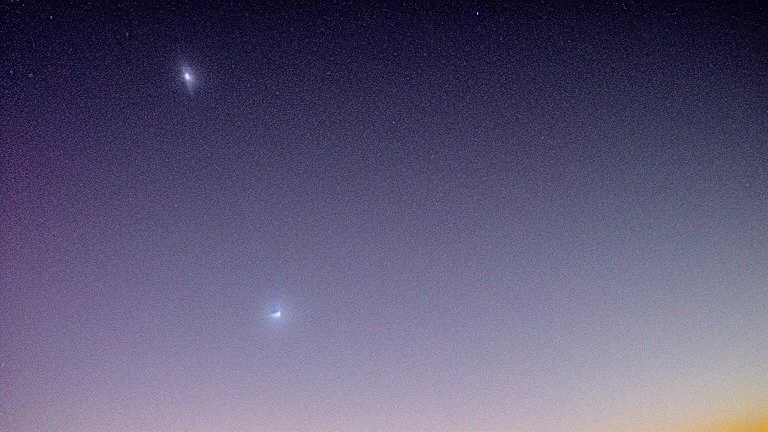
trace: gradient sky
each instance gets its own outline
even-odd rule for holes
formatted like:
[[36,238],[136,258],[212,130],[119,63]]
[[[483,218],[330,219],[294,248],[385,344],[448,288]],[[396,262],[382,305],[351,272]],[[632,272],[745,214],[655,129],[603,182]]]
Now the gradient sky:
[[458,6],[351,2],[239,6],[150,6],[137,1],[60,7],[39,2],[4,1],[0,7],[0,431],[216,431],[345,430],[656,431],[768,413],[768,6],[762,1],[652,7],[634,2],[495,5],[473,2]]

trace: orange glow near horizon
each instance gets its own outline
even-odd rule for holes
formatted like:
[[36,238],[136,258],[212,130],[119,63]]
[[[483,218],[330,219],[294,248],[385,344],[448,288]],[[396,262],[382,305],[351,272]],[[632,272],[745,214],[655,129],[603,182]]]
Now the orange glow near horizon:
[[704,425],[691,428],[679,429],[674,432],[768,432],[768,413],[760,417],[749,419],[734,420],[713,422]]

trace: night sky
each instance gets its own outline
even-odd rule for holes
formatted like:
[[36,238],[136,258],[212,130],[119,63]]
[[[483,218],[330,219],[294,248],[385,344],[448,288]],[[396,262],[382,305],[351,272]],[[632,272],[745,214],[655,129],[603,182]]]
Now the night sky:
[[136,1],[65,5],[2,0],[0,32],[0,431],[475,431],[660,431],[763,416],[768,412],[768,6],[764,0],[656,6],[634,2],[429,5],[361,2],[152,6]]

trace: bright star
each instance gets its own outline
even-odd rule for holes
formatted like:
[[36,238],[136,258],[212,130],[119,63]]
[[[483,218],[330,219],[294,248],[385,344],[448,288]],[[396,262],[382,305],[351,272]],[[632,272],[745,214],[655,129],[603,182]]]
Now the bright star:
[[181,74],[180,76],[183,82],[187,88],[190,93],[198,86],[198,79],[196,75],[192,69],[188,66],[182,66],[181,70]]

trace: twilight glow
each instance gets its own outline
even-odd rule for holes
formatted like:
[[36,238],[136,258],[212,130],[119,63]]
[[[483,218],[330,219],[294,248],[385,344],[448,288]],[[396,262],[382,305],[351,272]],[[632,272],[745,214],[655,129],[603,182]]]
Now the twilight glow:
[[156,4],[113,2],[73,3],[4,1],[0,78],[0,431],[563,431],[586,432],[767,431],[768,395],[768,14],[765,1],[649,4],[645,2],[432,2],[227,2]]

